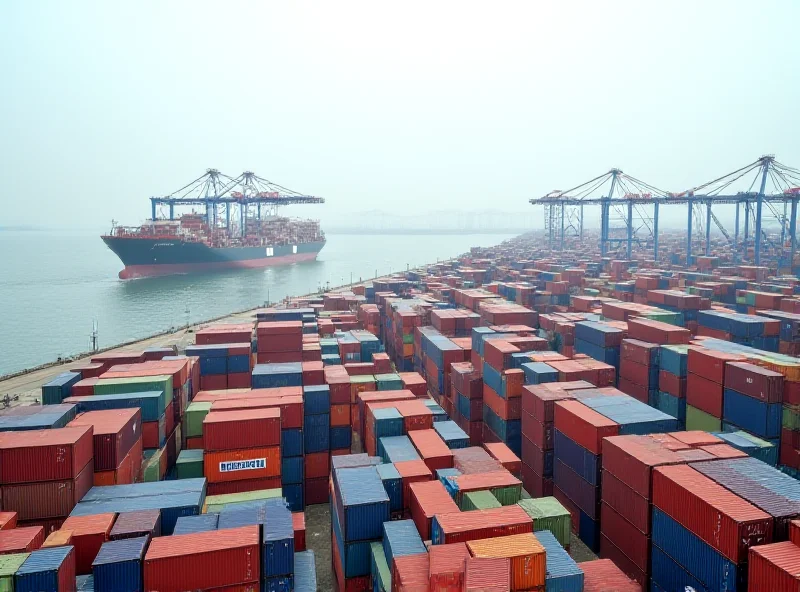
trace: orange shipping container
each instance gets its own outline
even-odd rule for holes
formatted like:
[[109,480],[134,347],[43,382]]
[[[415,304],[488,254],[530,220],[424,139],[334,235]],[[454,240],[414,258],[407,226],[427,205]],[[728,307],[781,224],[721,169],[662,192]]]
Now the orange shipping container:
[[212,483],[259,479],[280,476],[281,469],[280,446],[216,452],[205,452],[204,457],[204,467],[205,477]]
[[526,533],[517,535],[477,540],[467,542],[468,548],[473,557],[482,558],[510,558],[511,591],[544,588],[546,571],[545,549],[532,533]]

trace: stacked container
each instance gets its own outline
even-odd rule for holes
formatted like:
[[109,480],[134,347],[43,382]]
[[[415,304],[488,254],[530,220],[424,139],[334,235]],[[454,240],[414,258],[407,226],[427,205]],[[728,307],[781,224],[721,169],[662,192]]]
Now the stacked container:
[[281,413],[278,408],[218,412],[213,411],[206,416],[203,422],[204,456],[204,471],[209,483],[208,490],[210,494],[241,492],[279,487],[281,482]]
[[141,477],[143,451],[141,409],[122,409],[106,411],[92,411],[81,414],[69,424],[70,427],[91,426],[93,430],[94,472],[93,485],[117,485],[138,482]]
[[272,363],[301,362],[303,358],[303,324],[301,320],[287,320],[285,321],[259,321],[256,331],[257,341],[257,364]]
[[665,345],[660,347],[659,358],[660,363],[659,368],[658,391],[655,401],[651,402],[652,406],[678,419],[680,427],[686,427],[686,406],[688,351],[688,345]]
[[90,425],[55,429],[17,432],[7,432],[0,434],[0,493],[2,497],[4,510],[17,512],[20,524],[44,526],[46,535],[57,529],[92,486],[94,470],[93,465],[93,433]]
[[691,430],[721,431],[724,406],[724,394],[725,366],[727,362],[736,361],[744,361],[743,356],[697,347],[693,347],[688,350],[687,365],[687,394],[686,429]]
[[645,342],[633,339],[623,339],[621,345],[620,354],[619,389],[642,402],[658,408],[659,353],[660,348],[657,344]]

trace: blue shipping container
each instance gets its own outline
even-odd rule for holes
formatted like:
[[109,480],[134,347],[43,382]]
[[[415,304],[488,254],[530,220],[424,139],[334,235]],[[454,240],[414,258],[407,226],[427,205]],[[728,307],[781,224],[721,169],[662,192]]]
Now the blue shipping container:
[[273,503],[266,506],[266,520],[263,526],[263,552],[262,577],[268,578],[277,576],[290,575],[294,572],[294,535],[291,510],[285,504]]
[[543,362],[529,362],[521,365],[525,378],[525,384],[529,384],[534,385],[552,382],[558,382],[558,371],[547,364]]
[[183,516],[177,519],[172,535],[178,535],[196,533],[217,530],[219,514],[212,513],[210,514],[205,514],[189,516]]
[[291,386],[302,386],[302,365],[299,361],[290,363],[257,364],[253,369],[252,374],[252,388],[273,388]]
[[404,507],[403,502],[403,490],[402,479],[399,473],[392,463],[378,465],[376,468],[390,501],[390,511],[395,512],[402,511]]
[[317,584],[315,564],[315,556],[313,551],[308,550],[301,552],[296,552],[294,558],[294,577],[293,588],[294,592],[317,592]]
[[304,457],[300,456],[301,457],[285,457],[281,459],[281,479],[282,485],[302,483],[304,478]]
[[304,415],[330,414],[330,387],[327,385],[314,385],[304,387],[303,391]]
[[337,450],[350,449],[351,447],[352,431],[350,426],[334,426],[330,428],[330,450]]
[[411,460],[421,460],[416,450],[410,440],[407,436],[394,436],[392,437],[378,438],[378,453],[384,462],[389,462],[394,463]]
[[334,484],[335,504],[342,528],[343,542],[376,540],[382,537],[382,524],[389,521],[390,503],[382,482],[374,466],[349,469],[339,469],[334,472]]
[[281,431],[281,452],[282,456],[302,456],[304,452],[304,437],[302,429],[285,429]]
[[337,545],[343,566],[344,574],[346,578],[356,577],[368,575],[370,571],[371,557],[371,541],[367,540],[363,541],[350,542],[344,543],[342,535],[342,530],[339,521],[338,512],[331,511],[334,540]]
[[763,438],[778,438],[781,432],[782,424],[782,405],[778,403],[767,403],[740,393],[727,387],[724,391],[723,408],[723,419],[740,427],[747,431]]
[[427,550],[412,519],[387,522],[383,526],[383,548],[388,564],[391,565],[396,557],[415,554],[426,553]]
[[554,457],[562,462],[576,473],[583,479],[594,486],[600,486],[601,464],[599,457],[593,454],[566,436],[558,430],[554,430]]
[[67,562],[75,562],[75,550],[73,546],[64,546],[37,550],[33,551],[14,575],[14,592],[64,592],[59,587],[59,572]]
[[319,415],[309,415],[304,418],[304,445],[305,453],[312,453],[326,451],[330,449],[330,414],[321,414]]
[[142,573],[144,555],[150,537],[138,537],[138,538],[104,542],[92,564],[92,570],[96,592],[139,592],[144,589]]
[[535,536],[545,549],[546,553],[546,569],[545,592],[583,592],[584,584],[584,574],[575,561],[569,555],[550,531],[535,531]]
[[[459,449],[469,447],[469,437],[452,419],[439,422],[435,422],[433,428],[450,449]],[[459,395],[460,399],[463,396]]]

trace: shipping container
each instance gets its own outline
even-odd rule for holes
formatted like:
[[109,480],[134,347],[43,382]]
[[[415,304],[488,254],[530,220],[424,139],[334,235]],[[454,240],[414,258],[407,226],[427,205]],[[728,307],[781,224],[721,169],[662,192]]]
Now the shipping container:
[[142,573],[142,563],[149,540],[148,536],[107,542],[102,545],[92,564],[92,573],[94,580],[95,589],[99,592],[123,590],[143,590]]
[[533,521],[523,509],[515,505],[481,511],[440,514],[436,514],[433,519],[431,536],[433,544],[443,544],[459,542],[533,532]]
[[280,446],[281,415],[279,409],[273,408],[242,411],[229,411],[219,412],[213,411],[204,417],[203,424],[203,433],[204,451],[209,452]]
[[109,534],[109,540],[119,540],[129,538],[134,538],[148,535],[152,538],[161,535],[161,514],[159,509],[128,512],[123,512],[119,513],[113,527]]
[[60,592],[74,589],[76,580],[75,563],[75,549],[70,546],[38,550],[32,552],[26,559],[14,576],[14,592]]
[[195,534],[155,538],[150,544],[145,556],[143,573],[145,590],[157,590],[161,592],[180,592],[186,590],[205,590],[258,582],[261,576],[259,562],[260,553],[259,528],[254,525],[240,528]]
[[435,545],[430,548],[429,557],[429,584],[431,592],[450,592],[454,590],[462,590],[464,585],[465,563],[470,556],[469,552],[465,543],[454,543],[456,544]]
[[510,559],[501,557],[495,558],[487,558],[469,557],[465,563],[465,579],[464,592],[508,592],[511,588],[511,574]]
[[92,428],[88,426],[82,426],[50,430],[41,430],[0,433],[0,481],[4,484],[25,483],[41,481],[73,479],[92,461],[93,453]]

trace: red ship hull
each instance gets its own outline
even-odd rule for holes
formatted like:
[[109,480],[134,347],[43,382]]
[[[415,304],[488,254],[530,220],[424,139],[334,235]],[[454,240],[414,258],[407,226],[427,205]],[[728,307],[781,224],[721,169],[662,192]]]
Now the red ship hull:
[[266,258],[209,262],[142,265],[129,265],[119,272],[119,279],[133,279],[171,275],[198,273],[231,269],[243,269],[262,268],[274,266],[283,266],[295,263],[311,261],[315,260],[318,254],[318,252],[302,253]]

